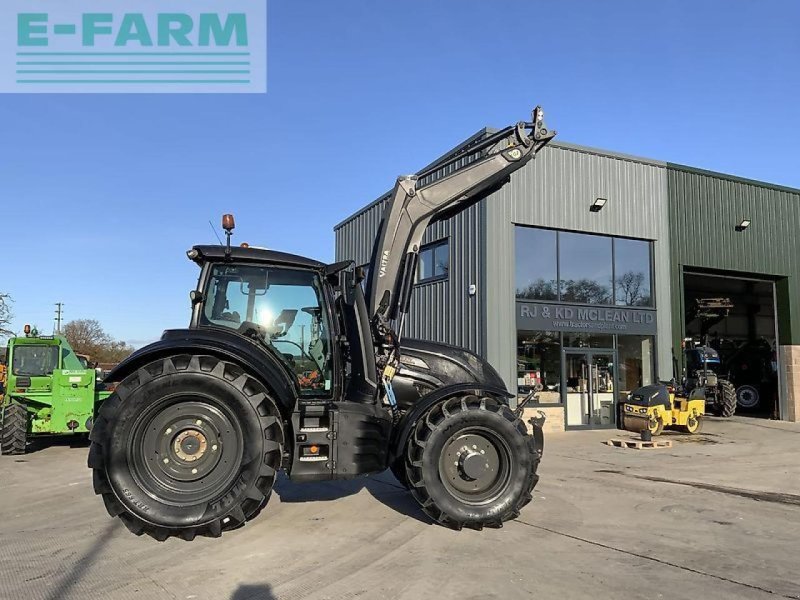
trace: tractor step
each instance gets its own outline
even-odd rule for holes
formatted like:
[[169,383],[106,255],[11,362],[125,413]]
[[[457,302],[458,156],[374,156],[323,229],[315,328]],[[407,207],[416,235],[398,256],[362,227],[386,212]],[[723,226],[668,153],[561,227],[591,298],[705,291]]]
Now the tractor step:
[[639,450],[644,449],[649,449],[672,448],[672,441],[670,440],[647,441],[637,440],[615,439],[610,439],[604,444],[614,447],[629,449],[635,449]]

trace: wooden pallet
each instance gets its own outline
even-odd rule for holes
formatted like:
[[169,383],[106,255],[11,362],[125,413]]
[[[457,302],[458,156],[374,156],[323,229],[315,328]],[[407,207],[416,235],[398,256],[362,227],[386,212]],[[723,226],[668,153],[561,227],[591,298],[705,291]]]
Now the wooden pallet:
[[639,450],[644,449],[672,448],[672,440],[660,440],[646,441],[631,439],[610,439],[605,443],[610,446],[631,449],[635,449]]

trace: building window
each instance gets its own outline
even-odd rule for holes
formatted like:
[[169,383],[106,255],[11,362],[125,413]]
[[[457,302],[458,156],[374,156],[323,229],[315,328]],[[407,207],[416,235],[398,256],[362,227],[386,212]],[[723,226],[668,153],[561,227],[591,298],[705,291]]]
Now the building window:
[[516,297],[521,300],[542,300],[586,304],[652,307],[652,242],[591,234],[551,230],[517,225],[515,233],[515,277]]
[[449,241],[445,239],[423,246],[419,253],[419,257],[417,275],[417,283],[421,283],[446,279],[449,272]]
[[559,249],[560,299],[567,302],[585,304],[612,304],[612,241],[609,237],[567,232],[559,232]]
[[561,344],[559,332],[539,331],[518,331],[517,338],[517,386],[519,395],[525,395],[537,386],[541,384],[541,390],[538,394],[538,403],[543,404],[561,404],[560,384],[561,364]]
[[558,274],[557,255],[557,231],[526,227],[517,227],[515,239],[515,262],[516,294],[517,298],[532,300],[558,300],[557,278]]
[[646,241],[626,239],[614,239],[615,304],[625,306],[653,306],[651,294],[651,274],[650,243]]
[[613,348],[614,344],[614,340],[613,335],[607,334],[592,334],[586,333],[564,332],[564,346],[571,348]]

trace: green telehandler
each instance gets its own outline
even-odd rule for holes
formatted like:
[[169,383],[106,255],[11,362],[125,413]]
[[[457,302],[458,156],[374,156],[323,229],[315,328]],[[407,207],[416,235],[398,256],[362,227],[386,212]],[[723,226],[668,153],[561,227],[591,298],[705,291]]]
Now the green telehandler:
[[11,338],[7,345],[5,377],[0,394],[0,452],[4,455],[24,455],[28,440],[42,436],[72,436],[89,433],[98,407],[112,392],[97,384],[95,369],[87,367],[63,336],[43,336],[26,325],[24,337]]

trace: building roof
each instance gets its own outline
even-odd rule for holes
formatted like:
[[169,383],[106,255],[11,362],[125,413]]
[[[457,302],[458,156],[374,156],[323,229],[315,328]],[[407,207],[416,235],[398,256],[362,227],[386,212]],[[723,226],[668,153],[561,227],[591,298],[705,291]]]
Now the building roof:
[[[662,167],[710,176],[722,179],[796,194],[800,194],[800,189],[762,181],[749,179],[724,173],[663,161],[587,146],[561,141],[554,141],[542,150],[546,151],[550,148],[556,148],[655,166]],[[420,170],[420,172],[429,170],[480,138],[496,132],[497,128],[484,127],[468,138]],[[391,189],[334,226],[335,231],[387,199],[391,192]]]

